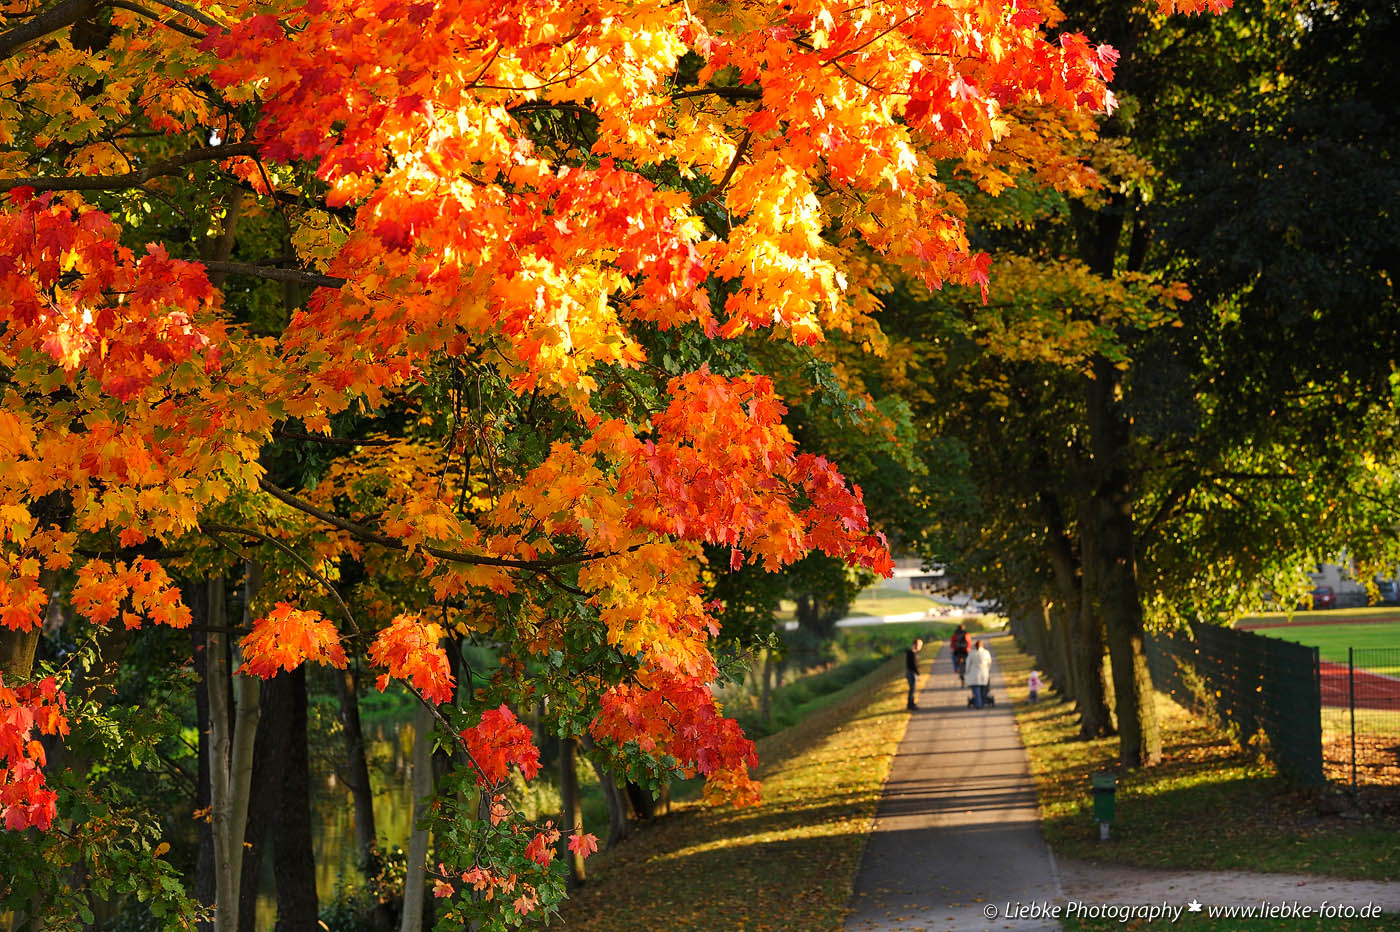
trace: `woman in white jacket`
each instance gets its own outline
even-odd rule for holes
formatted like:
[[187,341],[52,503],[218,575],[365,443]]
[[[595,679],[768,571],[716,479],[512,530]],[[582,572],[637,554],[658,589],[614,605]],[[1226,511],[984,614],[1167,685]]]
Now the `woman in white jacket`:
[[980,640],[975,641],[967,659],[966,672],[966,681],[970,688],[974,707],[983,708],[990,678],[991,656]]

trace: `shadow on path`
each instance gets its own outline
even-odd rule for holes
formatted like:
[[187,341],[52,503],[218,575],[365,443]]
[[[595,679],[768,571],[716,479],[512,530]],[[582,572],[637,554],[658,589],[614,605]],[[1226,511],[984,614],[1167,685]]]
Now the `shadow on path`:
[[1059,892],[1052,858],[1041,834],[1035,789],[1001,674],[994,662],[991,691],[1001,704],[980,710],[966,707],[968,691],[959,685],[944,644],[918,698],[920,709],[913,714],[895,759],[856,880],[846,932],[887,932],[921,930],[958,932],[1059,930],[1059,923],[1042,919],[1005,919],[1007,904],[1055,901]]
[[[1041,833],[1035,788],[1001,673],[994,665],[991,690],[1002,704],[983,710],[969,709],[943,646],[895,758],[857,876],[845,932],[1048,932],[1061,929],[1059,921],[1036,914],[1046,906],[1058,903],[1062,916],[1069,907],[1126,909],[1156,906],[1184,911],[1190,901],[1216,907],[1300,904],[1319,910],[1324,903],[1342,907],[1380,906],[1388,915],[1400,911],[1400,883],[1345,880],[1321,876],[1144,868],[1053,859]],[[1020,915],[1008,920],[1008,909]]]

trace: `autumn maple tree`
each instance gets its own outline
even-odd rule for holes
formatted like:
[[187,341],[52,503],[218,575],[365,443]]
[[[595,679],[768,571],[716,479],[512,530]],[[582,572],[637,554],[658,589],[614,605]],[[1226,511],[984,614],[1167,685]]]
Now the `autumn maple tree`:
[[[782,569],[813,549],[881,573],[891,564],[857,489],[821,454],[796,448],[773,377],[724,347],[787,340],[820,359],[828,332],[873,341],[875,296],[892,275],[986,287],[987,259],[970,248],[953,176],[995,192],[1023,177],[1075,189],[1093,182],[1076,153],[1110,98],[1113,50],[1055,28],[1061,17],[1052,2],[725,3],[312,0],[304,4],[12,0],[0,8],[0,187],[8,191],[0,212],[0,477],[3,808],[9,828],[47,827],[55,814],[32,735],[62,731],[64,667],[30,686],[41,623],[55,597],[96,631],[191,624],[190,585],[208,579],[209,664],[226,652],[223,578],[244,579],[237,681],[358,656],[429,703],[457,763],[435,817],[458,826],[434,884],[449,917],[501,920],[547,911],[563,890],[548,872],[560,829],[525,827],[507,811],[499,786],[511,766],[530,776],[539,756],[507,704],[548,699],[560,734],[586,735],[631,774],[705,774],[712,800],[753,801],[753,746],[711,697],[716,607],[703,601],[702,548],[723,547],[730,565]],[[491,640],[504,657],[493,679],[474,678],[453,647],[466,635]]]

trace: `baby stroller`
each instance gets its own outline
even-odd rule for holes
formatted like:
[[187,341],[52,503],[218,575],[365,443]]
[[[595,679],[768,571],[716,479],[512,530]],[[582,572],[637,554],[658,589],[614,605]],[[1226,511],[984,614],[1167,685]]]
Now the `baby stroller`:
[[[984,696],[984,707],[990,707],[995,705],[995,700],[993,695],[988,691]],[[975,701],[970,695],[967,700],[967,708],[975,708]]]

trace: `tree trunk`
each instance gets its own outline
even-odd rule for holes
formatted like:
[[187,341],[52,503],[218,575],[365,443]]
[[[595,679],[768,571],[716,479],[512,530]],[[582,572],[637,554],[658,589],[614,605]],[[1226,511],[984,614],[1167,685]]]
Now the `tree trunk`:
[[[243,192],[236,188],[230,191],[227,197],[225,217],[219,235],[206,239],[201,251],[203,261],[207,262],[214,261],[223,262],[228,260],[232,253],[238,223],[243,203]],[[227,276],[227,272],[209,272],[209,281],[216,288],[222,288]]]
[[1082,738],[1095,738],[1113,733],[1112,715],[1106,700],[1103,675],[1104,639],[1103,623],[1092,604],[1087,601],[1082,605],[1075,624],[1071,640],[1075,669],[1077,705],[1080,716],[1080,733]]
[[774,650],[770,647],[765,650],[764,660],[762,668],[762,681],[760,691],[760,719],[766,724],[771,723],[771,711],[772,681],[775,675]]
[[1097,557],[1098,537],[1092,501],[1081,502],[1078,525],[1083,583],[1071,639],[1077,685],[1076,690],[1081,718],[1080,733],[1083,738],[1094,738],[1113,733],[1112,721],[1105,697],[1103,677],[1104,634],[1097,596],[1099,581]]
[[[470,689],[471,673],[463,652],[465,641],[459,634],[449,634],[444,642],[451,678],[455,685],[453,701],[461,694],[463,689]],[[470,766],[464,754],[456,747],[450,745],[446,748],[439,748],[432,753],[431,788],[441,786],[454,768],[465,768]],[[432,929],[436,923],[437,897],[425,897],[423,928]],[[445,863],[450,857],[443,849],[447,839],[433,837],[431,864]],[[458,801],[465,802],[465,797],[461,796]],[[542,714],[548,708],[540,708]]]
[[420,704],[415,717],[415,736],[413,748],[412,777],[414,804],[414,824],[408,848],[403,910],[400,932],[422,932],[426,878],[425,871],[430,832],[426,826],[433,789],[432,770],[432,741],[433,719],[431,712],[425,705]]
[[560,853],[567,863],[570,887],[576,887],[586,882],[586,870],[583,856],[579,853],[569,851],[567,845],[569,836],[583,833],[583,820],[577,770],[578,741],[574,738],[565,738],[561,743],[560,766],[561,828],[564,833],[560,841]]
[[1087,553],[1093,544],[1093,536],[1085,532],[1085,509],[1082,503],[1079,509],[1079,548],[1076,554],[1067,525],[1068,521],[1060,497],[1049,492],[1039,494],[1039,503],[1048,531],[1046,538],[1047,553],[1064,606],[1062,617],[1063,639],[1067,646],[1065,667],[1080,720],[1080,737],[1093,738],[1111,732],[1108,709],[1104,701],[1101,677],[1095,672],[1101,665],[1103,646],[1100,621],[1091,609],[1086,594],[1090,569]]
[[[45,595],[45,609],[34,622],[34,627],[26,631],[17,631],[5,626],[0,626],[0,677],[13,687],[31,677],[38,647],[41,639],[43,623],[48,616],[48,607],[58,582],[58,571],[48,568],[40,570],[37,582]],[[71,526],[72,507],[68,492],[51,492],[28,504],[28,509],[40,528],[62,529]]]
[[209,579],[209,629],[206,636],[207,690],[210,713],[210,815],[214,845],[215,907],[214,932],[233,932],[237,926],[237,872],[241,870],[241,831],[239,835],[239,863],[236,868],[231,858],[232,819],[230,762],[232,739],[230,692],[230,667],[227,645],[224,580],[221,576]]
[[40,639],[41,628],[36,626],[33,630],[23,632],[0,628],[0,678],[8,685],[14,685],[26,680],[31,676],[38,644]]
[[[211,791],[212,774],[211,765],[210,708],[209,693],[210,685],[208,636],[201,630],[210,624],[210,583],[202,581],[185,587],[185,602],[191,610],[193,621],[191,636],[196,679],[198,684],[195,689],[198,757],[195,810],[199,812],[210,811],[212,802]],[[203,907],[213,906],[216,896],[212,819],[206,817],[198,819],[198,852],[196,858],[194,897]],[[197,932],[210,932],[212,925],[208,922],[201,922],[196,926]]]
[[625,785],[627,799],[636,818],[642,821],[649,821],[655,818],[655,800],[649,790],[631,781],[627,781]]
[[1051,629],[1052,619],[1052,603],[1050,599],[1042,597],[1025,618],[1025,626],[1030,633],[1030,639],[1036,646],[1036,655],[1046,679],[1055,684],[1063,696],[1070,692],[1064,688],[1065,672],[1061,667]]
[[[378,885],[377,880],[382,869],[382,859],[378,848],[373,789],[368,768],[365,738],[358,706],[358,662],[353,660],[345,670],[332,672],[338,700],[338,715],[342,728],[342,741],[345,758],[343,778],[352,795],[357,848],[357,865],[372,890]],[[381,895],[377,897],[371,920],[373,928],[386,932],[393,927],[392,904]]]
[[1072,629],[1074,618],[1063,604],[1051,603],[1047,609],[1050,635],[1054,646],[1054,652],[1058,656],[1064,679],[1061,684],[1063,695],[1068,699],[1077,703],[1078,679],[1072,651]]
[[286,758],[289,751],[290,696],[284,673],[262,683],[260,699],[260,713],[255,737],[247,819],[243,835],[243,849],[239,888],[239,932],[264,932],[256,927],[256,908],[262,864],[269,844],[276,845],[274,823],[279,820],[279,810]]
[[344,671],[336,671],[333,676],[338,700],[338,715],[342,730],[342,741],[345,760],[343,779],[350,791],[354,807],[354,822],[358,854],[358,865],[368,879],[378,873],[379,857],[373,795],[369,773],[362,725],[358,705],[358,666],[353,662]]
[[276,678],[287,681],[282,685],[288,718],[283,729],[287,751],[282,769],[274,858],[277,898],[277,932],[298,932],[317,929],[319,912],[312,834],[309,759],[307,736],[307,704],[306,672],[304,666]]
[[[453,769],[455,763],[462,767],[470,766],[464,758],[438,747],[432,754],[431,781],[430,786],[434,789],[441,784]],[[430,864],[446,863],[450,856],[442,850],[446,840],[433,834],[432,839]],[[425,929],[432,929],[436,922],[437,897],[425,897],[423,925]],[[454,673],[454,681],[460,681]]]
[[615,777],[607,771],[599,761],[591,755],[596,746],[591,736],[586,733],[579,738],[581,748],[594,768],[604,795],[609,817],[609,833],[606,843],[606,848],[611,848],[630,835],[631,825],[627,815],[627,806]]
[[1151,766],[1161,759],[1161,737],[1156,714],[1155,697],[1144,649],[1144,623],[1136,576],[1131,477],[1129,466],[1130,427],[1118,401],[1120,373],[1109,361],[1099,358],[1094,365],[1094,378],[1088,380],[1086,398],[1095,464],[1103,476],[1094,501],[1093,520],[1098,538],[1094,558],[1096,581],[1095,597],[1104,620],[1111,657],[1120,746],[1120,759],[1127,767]]
[[807,593],[799,593],[794,597],[795,609],[795,617],[801,627],[806,630],[815,630],[818,608],[813,597]]
[[1050,667],[1047,663],[1047,652],[1040,621],[1042,606],[1041,600],[1036,599],[1031,607],[1019,601],[1014,608],[1008,607],[1007,616],[1007,625],[1014,638],[1033,659],[1037,667],[1048,674]]
[[609,815],[609,834],[606,845],[609,849],[625,840],[631,834],[632,824],[628,818],[626,802],[617,780],[600,765],[595,763],[595,767],[604,793]]
[[[232,675],[228,640],[223,577],[209,580],[210,624],[206,646],[209,673],[208,690],[210,706],[211,766],[211,814],[213,826],[216,889],[214,923],[215,932],[234,932],[237,928],[244,838],[252,773],[253,747],[259,715],[259,686],[253,677]],[[245,616],[251,613],[251,597],[256,591],[260,575],[257,564],[249,562],[245,578]],[[230,734],[228,698],[230,678],[233,682],[236,709]]]
[[[1155,696],[1144,648],[1144,627],[1140,601],[1132,572],[1119,569],[1111,573],[1115,578],[1105,586],[1102,600],[1112,672],[1120,745],[1120,759],[1127,767],[1150,766],[1160,762],[1162,749],[1160,730],[1156,715]],[[1123,563],[1132,558],[1119,547],[1113,563]]]
[[[261,682],[254,676],[232,673],[236,708],[230,767],[230,811],[233,833],[230,843],[230,851],[236,858],[233,877],[241,878],[239,863],[245,850],[243,839],[250,804],[255,741],[260,714]],[[253,601],[261,585],[261,566],[255,560],[245,562],[243,629],[250,629],[253,619]],[[236,641],[230,641],[231,674],[241,663],[241,652]]]

